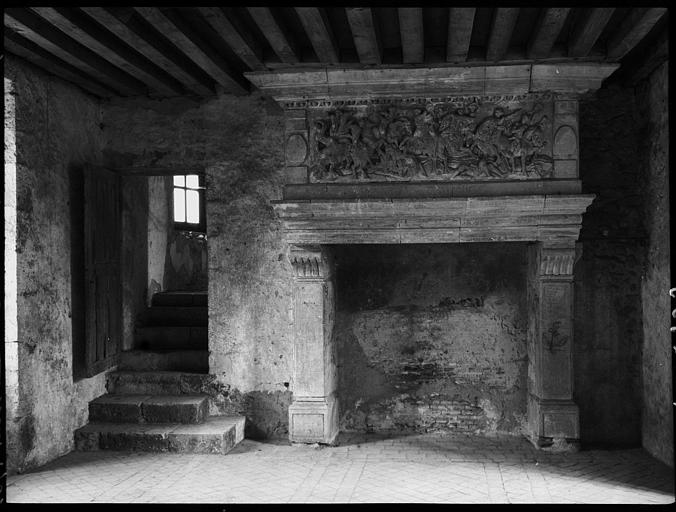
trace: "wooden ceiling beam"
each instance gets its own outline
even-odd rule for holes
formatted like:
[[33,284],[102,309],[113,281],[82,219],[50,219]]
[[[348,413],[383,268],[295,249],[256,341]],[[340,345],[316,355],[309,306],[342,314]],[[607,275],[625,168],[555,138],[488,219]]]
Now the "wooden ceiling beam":
[[569,8],[547,8],[542,11],[539,17],[531,37],[527,45],[526,55],[528,59],[540,59],[548,57],[554,44],[560,33],[571,9]]
[[6,29],[4,33],[4,45],[5,49],[14,54],[21,57],[52,74],[76,85],[98,97],[107,98],[118,95],[118,93],[97,82],[87,75],[78,69],[50,53],[31,41],[22,37],[10,30]]
[[519,13],[520,8],[496,8],[493,18],[486,53],[486,60],[492,62],[498,61],[503,58],[507,51]]
[[294,42],[274,17],[270,9],[266,7],[247,7],[250,15],[270,44],[272,48],[281,61],[286,64],[295,64],[299,62],[298,55],[298,51]]
[[402,49],[402,56],[403,62],[409,64],[422,63],[424,60],[424,38],[423,15],[422,8],[417,7],[415,8],[398,8],[398,12]]
[[338,48],[326,14],[323,9],[312,7],[297,7],[295,9],[317,55],[320,62],[335,64],[339,62]]
[[130,76],[70,37],[33,12],[23,8],[4,8],[4,25],[49,52],[94,78],[99,82],[107,84],[115,90],[128,96],[143,95],[147,93],[146,85]]
[[613,8],[593,8],[587,13],[583,13],[580,17],[583,19],[578,19],[569,40],[568,47],[568,57],[579,58],[587,56],[610,19],[615,9]]
[[180,84],[153,63],[149,61],[136,51],[99,26],[83,13],[61,7],[33,7],[32,10],[77,41],[118,67],[146,84],[159,93],[168,96],[182,95],[184,92]]
[[208,84],[204,84],[182,67],[180,63],[173,58],[170,52],[151,37],[148,31],[136,26],[130,21],[126,23],[119,19],[112,13],[102,7],[80,7],[84,12],[117,36],[182,83],[184,87],[200,96],[208,97],[214,94],[214,88]]
[[357,8],[346,8],[346,12],[356,49],[362,64],[381,64],[382,60],[382,50],[377,33],[376,25],[372,9],[359,7]]
[[447,41],[446,62],[462,62],[466,61],[470,44],[476,8],[449,8],[448,36]]
[[170,11],[154,7],[133,7],[137,12],[157,30],[174,44],[204,71],[224,88],[226,92],[237,94],[244,94],[248,92],[242,77],[241,81],[217,51],[208,45],[195,31],[191,30],[183,20]]
[[231,48],[236,55],[252,70],[264,70],[265,68],[261,60],[262,54],[261,45],[241,28],[241,23],[236,23],[240,28],[236,28],[220,7],[198,7],[199,12],[218,34]]
[[623,57],[641,41],[667,11],[667,8],[634,8],[609,40],[607,47],[607,58],[613,60],[618,60]]

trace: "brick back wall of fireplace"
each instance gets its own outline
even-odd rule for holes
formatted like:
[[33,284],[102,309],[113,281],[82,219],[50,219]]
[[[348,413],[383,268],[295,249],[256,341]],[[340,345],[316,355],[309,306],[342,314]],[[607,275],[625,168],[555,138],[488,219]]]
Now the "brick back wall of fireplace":
[[526,369],[525,244],[439,244],[392,246],[335,246],[338,311],[335,329],[342,429],[364,431],[414,431],[499,432],[519,433],[526,408]]

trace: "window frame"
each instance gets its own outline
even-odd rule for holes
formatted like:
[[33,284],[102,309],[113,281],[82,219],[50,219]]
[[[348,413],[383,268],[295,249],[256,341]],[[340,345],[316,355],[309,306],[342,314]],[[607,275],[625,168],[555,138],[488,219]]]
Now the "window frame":
[[[172,175],[171,211],[171,217],[175,230],[182,231],[202,233],[206,234],[206,221],[205,192],[206,188],[205,183],[205,175],[193,172],[188,174],[178,174]],[[176,189],[180,189],[184,191],[189,190],[195,190],[198,192],[199,209],[199,223],[179,222],[175,220],[175,203],[174,194]],[[189,175],[197,175],[198,179],[198,188],[190,188],[186,186],[179,186],[174,183],[174,176],[183,176],[185,181]],[[187,210],[186,217],[187,219]]]

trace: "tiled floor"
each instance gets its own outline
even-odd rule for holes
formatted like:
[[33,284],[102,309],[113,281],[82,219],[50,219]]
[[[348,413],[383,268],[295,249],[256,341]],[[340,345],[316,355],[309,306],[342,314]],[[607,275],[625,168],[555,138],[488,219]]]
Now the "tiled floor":
[[372,502],[493,503],[674,503],[674,471],[640,449],[613,451],[584,451],[570,454],[536,451],[525,439],[510,437],[482,438],[434,434],[391,436],[342,434],[338,447],[291,446],[286,443],[264,443],[246,440],[226,456],[159,453],[93,452],[73,452],[34,472],[8,478],[7,502],[132,502],[137,503]]

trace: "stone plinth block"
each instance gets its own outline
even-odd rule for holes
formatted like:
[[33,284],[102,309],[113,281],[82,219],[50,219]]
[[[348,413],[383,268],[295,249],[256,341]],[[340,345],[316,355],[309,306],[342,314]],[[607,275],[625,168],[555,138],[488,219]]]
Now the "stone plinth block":
[[289,408],[289,436],[291,442],[306,443],[316,443],[333,444],[339,431],[338,422],[338,402],[334,397],[313,401],[295,401]]
[[537,444],[542,443],[543,439],[555,439],[578,440],[580,437],[579,420],[579,411],[578,407],[574,402],[567,400],[543,400],[531,395],[529,398],[529,421],[532,439]]

